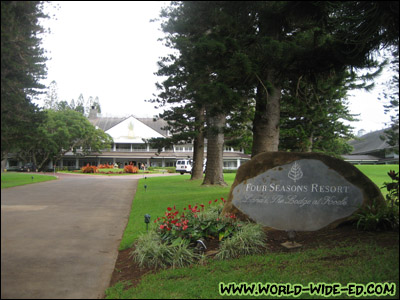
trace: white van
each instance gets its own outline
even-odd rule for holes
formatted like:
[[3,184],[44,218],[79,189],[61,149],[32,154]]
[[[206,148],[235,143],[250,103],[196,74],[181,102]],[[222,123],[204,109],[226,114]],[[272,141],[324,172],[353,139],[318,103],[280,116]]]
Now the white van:
[[[176,172],[180,172],[183,176],[184,173],[190,173],[192,172],[193,164],[193,160],[178,160],[176,163]],[[207,160],[205,159],[203,163],[203,173],[205,172],[206,162]]]
[[178,160],[176,163],[176,172],[180,172],[183,176],[184,173],[191,173],[192,169],[192,165],[193,161],[191,160]]

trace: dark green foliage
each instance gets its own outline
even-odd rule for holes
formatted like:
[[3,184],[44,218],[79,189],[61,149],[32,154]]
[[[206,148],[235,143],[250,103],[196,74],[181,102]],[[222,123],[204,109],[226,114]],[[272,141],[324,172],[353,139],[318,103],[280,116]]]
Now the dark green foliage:
[[399,207],[399,172],[396,173],[395,171],[391,170],[392,171],[388,172],[388,176],[392,179],[392,182],[385,182],[383,187],[381,188],[386,188],[388,192],[389,193],[385,196],[389,206],[393,208],[396,206]]
[[[224,133],[227,144],[247,148],[252,146],[252,155],[265,151],[277,151],[281,133],[280,149],[303,151],[320,151],[334,155],[344,154],[350,151],[345,142],[351,135],[349,126],[343,125],[342,120],[353,120],[347,109],[346,94],[349,89],[356,87],[355,80],[360,79],[365,82],[356,88],[372,88],[365,84],[379,74],[382,66],[377,63],[371,54],[382,46],[398,45],[398,3],[393,1],[385,2],[370,1],[366,2],[276,1],[194,2],[174,2],[160,16],[165,20],[162,27],[166,34],[165,43],[179,53],[161,59],[159,74],[168,77],[159,87],[162,91],[156,100],[159,104],[172,103],[180,106],[166,114],[172,127],[176,126],[179,132],[191,132],[196,136],[196,126],[180,126],[183,120],[195,121],[195,112],[201,105],[205,107],[208,127],[218,125],[227,127]],[[369,68],[371,72],[359,79],[354,76],[353,69]],[[209,140],[214,134],[222,132],[221,128],[208,128]],[[248,133],[252,121],[252,133]]]
[[398,229],[399,225],[399,172],[391,171],[387,173],[392,180],[392,182],[385,182],[382,188],[386,188],[388,192],[386,196],[387,201],[385,206],[377,206],[375,202],[370,206],[368,206],[361,211],[357,216],[358,219],[357,224],[357,228],[364,230],[376,231],[377,230],[389,230]]
[[391,118],[391,123],[389,129],[385,131],[385,136],[383,137],[389,145],[393,148],[396,153],[398,153],[399,139],[399,51],[397,46],[392,52],[392,58],[390,62],[390,68],[393,74],[391,79],[386,83],[385,88],[382,94],[385,102],[386,100],[385,109],[385,114],[389,114]]
[[45,87],[38,82],[46,76],[46,70],[45,63],[47,59],[41,46],[41,40],[39,36],[43,31],[38,19],[47,17],[42,12],[42,3],[38,1],[1,1],[1,140],[2,158],[6,153],[21,147],[26,143],[35,127],[33,124],[39,124],[42,117],[38,112],[38,108],[30,101]]
[[280,149],[303,152],[321,152],[335,156],[351,153],[352,148],[345,142],[353,137],[350,126],[343,124],[343,120],[354,121],[354,116],[349,113],[345,100],[346,94],[350,87],[348,83],[352,81],[352,77],[346,71],[339,74],[333,72],[328,79],[323,77],[311,79],[300,77],[296,85],[290,83],[284,91],[282,99]]
[[78,155],[86,155],[93,152],[101,152],[102,149],[109,148],[112,142],[111,137],[100,129],[96,129],[81,113],[68,109],[59,111],[45,110],[45,117],[43,123],[39,125],[34,135],[32,134],[30,142],[23,150],[19,151],[21,158],[25,160],[31,160],[37,165],[39,169],[43,169],[50,160],[56,161],[62,157],[66,152],[71,151]]

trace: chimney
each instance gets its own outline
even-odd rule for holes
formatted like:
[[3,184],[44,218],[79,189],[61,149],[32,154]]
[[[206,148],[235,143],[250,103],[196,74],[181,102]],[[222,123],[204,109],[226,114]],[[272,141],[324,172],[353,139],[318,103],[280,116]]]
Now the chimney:
[[93,119],[97,118],[98,111],[97,110],[95,107],[96,106],[91,106],[91,108],[89,114],[88,119]]

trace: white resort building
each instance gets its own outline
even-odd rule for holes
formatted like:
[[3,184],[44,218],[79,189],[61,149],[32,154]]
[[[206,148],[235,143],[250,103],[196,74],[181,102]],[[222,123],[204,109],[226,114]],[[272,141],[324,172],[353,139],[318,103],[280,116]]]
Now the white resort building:
[[[105,150],[100,153],[94,153],[84,156],[77,151],[77,155],[72,152],[67,152],[61,160],[56,162],[58,168],[78,169],[88,164],[93,165],[106,164],[118,164],[119,168],[132,163],[137,166],[141,166],[143,164],[147,167],[151,166],[156,167],[171,167],[175,166],[177,160],[193,158],[193,144],[174,145],[171,149],[164,149],[160,154],[156,149],[152,149],[144,141],[153,138],[159,138],[166,137],[170,134],[162,128],[167,125],[166,121],[160,119],[155,121],[153,118],[137,118],[132,116],[120,118],[116,117],[103,117],[97,114],[97,110],[92,109],[88,118],[91,123],[97,128],[101,129],[112,137],[113,143],[110,149]],[[250,155],[244,154],[242,150],[236,150],[230,147],[226,147],[223,154],[223,159],[224,169],[237,169],[246,161],[250,160]],[[20,167],[22,163],[9,158],[6,167]],[[54,166],[52,161],[48,166],[51,170]],[[205,159],[206,157],[206,145],[205,147]]]
[[[151,149],[145,141],[152,138],[163,138],[169,135],[168,131],[161,129],[167,125],[166,121],[161,119],[155,120],[152,118],[137,118],[132,115],[124,118],[104,117],[98,116],[97,111],[93,109],[89,115],[89,121],[97,128],[99,128],[111,136],[114,142],[110,150],[106,150],[99,154],[95,154],[81,158],[74,157],[72,152],[67,154],[62,161],[60,167],[69,166],[82,167],[88,163],[95,165],[107,163],[112,164],[117,163],[120,167],[130,163],[139,166],[142,164],[155,167],[172,167],[176,165],[176,161],[180,159],[193,159],[193,144],[174,145],[171,149],[165,149],[160,153],[155,149]],[[237,169],[241,164],[250,159],[249,155],[244,154],[242,150],[236,150],[227,146],[223,153],[224,169]],[[205,157],[206,155],[206,146],[205,148]]]

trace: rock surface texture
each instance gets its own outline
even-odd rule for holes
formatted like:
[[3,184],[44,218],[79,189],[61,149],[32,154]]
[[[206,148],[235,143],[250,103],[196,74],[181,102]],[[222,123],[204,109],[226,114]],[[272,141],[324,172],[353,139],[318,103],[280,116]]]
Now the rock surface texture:
[[342,160],[321,154],[311,153],[267,152],[257,155],[239,168],[227,202],[222,213],[236,213],[240,219],[249,219],[261,224],[265,227],[270,229],[304,231],[313,231],[328,227],[335,227],[344,222],[350,220],[359,209],[375,201],[380,205],[385,205],[384,199],[378,187],[368,178],[354,166]]

